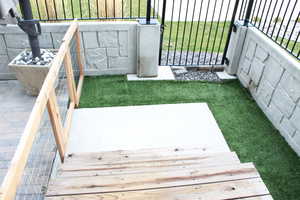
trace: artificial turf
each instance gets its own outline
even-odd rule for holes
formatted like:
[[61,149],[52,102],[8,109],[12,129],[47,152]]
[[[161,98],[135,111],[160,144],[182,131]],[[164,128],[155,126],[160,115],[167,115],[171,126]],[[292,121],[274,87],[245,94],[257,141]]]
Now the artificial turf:
[[207,102],[232,151],[237,152],[241,162],[254,162],[263,179],[275,200],[295,200],[300,199],[300,159],[287,144],[256,104],[246,89],[242,88],[238,81],[220,84],[216,83],[205,83],[197,81],[190,82],[178,81],[142,81],[128,82],[124,76],[104,76],[100,77],[86,77],[80,103],[80,108],[93,107],[117,106],[160,104],[168,104],[198,102]]

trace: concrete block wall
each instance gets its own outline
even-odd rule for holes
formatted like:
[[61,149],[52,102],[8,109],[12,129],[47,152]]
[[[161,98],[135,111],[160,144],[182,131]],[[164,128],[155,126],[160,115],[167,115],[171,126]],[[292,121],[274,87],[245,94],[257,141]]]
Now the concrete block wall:
[[[137,22],[80,22],[79,26],[81,37],[84,60],[86,68],[85,71],[87,75],[120,74],[133,73],[136,73],[137,57],[136,32]],[[29,48],[27,36],[20,28],[14,25],[10,25],[6,26],[0,26],[0,79],[15,79],[14,75],[8,69],[7,64],[25,48]],[[39,38],[41,48],[46,48],[55,49],[59,48],[60,44],[65,33],[69,26],[69,23],[46,23],[42,24],[42,34]]]
[[288,53],[254,27],[249,27],[247,31],[246,37],[238,68],[237,76],[244,87],[248,88],[259,106],[277,129],[299,156],[300,156],[300,63]]

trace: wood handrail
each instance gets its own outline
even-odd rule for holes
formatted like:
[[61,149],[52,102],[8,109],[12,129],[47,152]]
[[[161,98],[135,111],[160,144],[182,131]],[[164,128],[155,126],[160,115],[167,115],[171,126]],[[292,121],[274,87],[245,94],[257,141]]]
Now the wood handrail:
[[[80,94],[84,79],[83,66],[80,53],[80,42],[79,29],[77,20],[74,20],[71,24],[66,33],[57,54],[54,59],[35,103],[18,145],[7,172],[1,185],[0,192],[0,200],[13,200],[16,194],[17,188],[19,184],[29,156],[33,143],[38,131],[44,113],[47,106],[56,142],[62,162],[65,154],[65,150],[68,138],[72,116],[75,106],[79,104]],[[59,72],[63,62],[68,63],[66,67],[66,74],[68,81],[68,87],[74,88],[69,92],[70,102],[64,127],[62,126],[62,122],[58,112],[59,110],[55,93],[55,84],[58,78]],[[75,38],[77,47],[76,49],[77,59],[79,65],[80,75],[77,90],[76,89],[75,83],[73,75],[71,58],[69,54],[69,46],[73,37]]]

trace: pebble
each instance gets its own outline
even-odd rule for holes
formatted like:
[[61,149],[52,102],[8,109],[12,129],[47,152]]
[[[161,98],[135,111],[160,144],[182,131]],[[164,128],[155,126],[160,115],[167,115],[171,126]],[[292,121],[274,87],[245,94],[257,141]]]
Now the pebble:
[[172,67],[172,70],[175,76],[176,80],[181,80],[185,81],[194,80],[202,81],[215,82],[221,82],[221,81],[215,72],[207,71],[200,71],[196,69],[185,69],[188,71],[185,73],[177,73],[175,72],[179,70],[174,70]]
[[21,54],[18,58],[18,59],[15,60],[14,64],[21,65],[48,65],[52,61],[55,56],[55,52],[49,51],[51,50],[41,49],[41,56],[39,59],[38,57],[34,58],[32,56],[32,52],[30,51],[26,51]]

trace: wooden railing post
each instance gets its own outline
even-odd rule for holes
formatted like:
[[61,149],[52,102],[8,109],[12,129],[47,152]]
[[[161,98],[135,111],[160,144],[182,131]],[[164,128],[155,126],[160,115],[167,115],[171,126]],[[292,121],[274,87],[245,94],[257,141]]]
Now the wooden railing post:
[[62,120],[59,111],[59,109],[56,96],[55,93],[55,91],[54,88],[50,94],[47,104],[47,107],[50,118],[51,123],[57,146],[60,156],[62,162],[63,162],[65,153],[66,136],[65,135],[64,129],[62,124]]
[[70,50],[68,47],[68,49],[65,56],[64,61],[64,65],[66,72],[67,78],[67,82],[69,94],[71,102],[73,102],[76,104],[74,105],[79,105],[79,104],[76,92],[76,85],[75,83],[73,71],[71,57]]
[[[76,45],[76,50],[77,60],[79,67],[79,71],[80,77],[79,75],[79,80],[77,88],[77,101],[79,104],[79,100],[81,95],[81,90],[83,85],[84,77],[84,69],[82,60],[81,51],[81,42],[79,29],[78,27],[75,33]],[[75,106],[79,106],[78,104]]]

